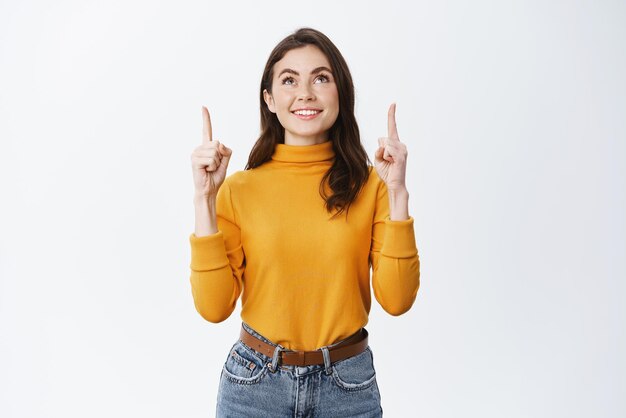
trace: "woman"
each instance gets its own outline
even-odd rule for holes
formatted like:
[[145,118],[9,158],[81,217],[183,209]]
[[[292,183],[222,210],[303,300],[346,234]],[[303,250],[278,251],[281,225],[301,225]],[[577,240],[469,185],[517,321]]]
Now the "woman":
[[263,73],[260,92],[261,134],[250,154],[246,168],[225,177],[232,150],[213,138],[208,110],[203,106],[203,142],[191,155],[195,187],[196,230],[191,235],[191,284],[195,307],[202,317],[215,323],[225,320],[232,312],[240,295],[242,300],[240,339],[232,345],[222,370],[217,402],[217,417],[249,417],[336,416],[380,417],[383,412],[366,328],[371,301],[369,270],[372,266],[372,285],[376,299],[390,315],[400,315],[411,308],[419,288],[419,261],[414,235],[413,218],[408,215],[408,194],[405,181],[407,150],[398,137],[395,121],[395,103],[388,110],[388,136],[379,140],[374,170],[361,143],[354,112],[354,88],[348,67],[335,45],[320,31],[303,27],[281,41],[271,53]]

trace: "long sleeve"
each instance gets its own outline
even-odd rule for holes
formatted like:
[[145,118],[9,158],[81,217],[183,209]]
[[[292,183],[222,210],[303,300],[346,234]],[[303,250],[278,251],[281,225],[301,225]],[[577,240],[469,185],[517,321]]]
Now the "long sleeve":
[[371,246],[370,251],[370,263],[372,267],[372,285],[376,299],[386,312],[395,316],[400,315],[408,311],[415,301],[420,282],[420,263],[415,240],[414,227],[414,218],[410,216],[408,220],[394,221],[390,220],[388,191],[385,183],[381,181],[378,189],[376,207],[373,221]]
[[230,186],[226,180],[220,188],[216,197],[216,207],[218,232],[209,236],[197,237],[194,232],[189,237],[191,248],[191,272],[190,281],[195,307],[199,314],[208,321],[216,323],[227,319],[233,311],[235,307],[243,286],[242,278],[245,267],[245,257],[241,241],[241,233],[233,206]]
[[195,308],[201,316],[211,323],[221,322],[230,317],[241,299],[240,319],[270,340],[290,350],[315,350],[346,338],[368,323],[373,298],[389,315],[400,315],[408,311],[415,302],[420,281],[420,267],[412,218],[400,221],[390,220],[390,206],[388,188],[373,166],[369,166],[370,174],[345,217],[332,218],[320,193],[320,183],[336,161],[333,141],[327,141],[319,144],[301,145],[276,144],[271,159],[258,166],[234,172],[225,179],[216,196],[217,231],[212,235],[200,237],[191,234],[191,284]]

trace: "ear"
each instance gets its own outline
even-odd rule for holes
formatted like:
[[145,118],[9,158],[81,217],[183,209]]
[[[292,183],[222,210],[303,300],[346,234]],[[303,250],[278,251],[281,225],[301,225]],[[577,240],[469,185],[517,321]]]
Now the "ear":
[[264,101],[265,101],[267,105],[269,110],[273,113],[276,113],[275,108],[273,97],[270,95],[266,89],[264,89],[263,92]]

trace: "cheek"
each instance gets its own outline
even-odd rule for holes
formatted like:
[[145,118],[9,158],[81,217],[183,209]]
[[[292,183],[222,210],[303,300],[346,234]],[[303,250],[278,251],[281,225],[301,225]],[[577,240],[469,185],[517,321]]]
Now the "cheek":
[[338,96],[336,93],[329,97],[329,102],[333,104],[334,111],[337,115],[339,112],[339,101]]
[[281,113],[288,113],[290,108],[290,101],[285,97],[277,97],[279,98],[275,98],[275,100],[276,110]]
[[339,105],[338,93],[336,89],[333,90],[328,92],[327,100],[328,102],[333,104],[333,106],[337,107],[338,109]]
[[285,97],[276,97],[275,100],[275,105],[276,115],[282,123],[288,123],[290,119],[290,101]]

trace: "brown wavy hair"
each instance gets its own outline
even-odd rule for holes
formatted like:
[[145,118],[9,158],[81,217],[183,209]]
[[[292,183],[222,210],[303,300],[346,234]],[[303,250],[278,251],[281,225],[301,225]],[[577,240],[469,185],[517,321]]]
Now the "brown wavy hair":
[[[260,86],[260,109],[261,133],[250,153],[245,170],[255,168],[270,160],[276,143],[284,143],[284,129],[276,115],[269,110],[264,100],[263,93],[264,88],[271,94],[275,63],[282,59],[288,51],[311,44],[317,46],[326,56],[330,63],[338,90],[339,110],[337,119],[328,132],[328,138],[332,141],[335,154],[335,160],[320,182],[319,193],[325,201],[325,207],[329,213],[337,209],[334,217],[346,210],[346,217],[351,205],[368,179],[371,162],[360,140],[360,135],[354,112],[355,98],[353,81],[346,62],[338,49],[325,34],[310,27],[302,27],[279,42],[270,54],[264,69]],[[333,193],[328,195],[325,189],[326,183]]]

